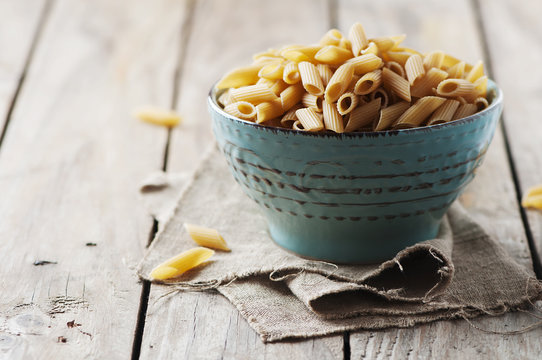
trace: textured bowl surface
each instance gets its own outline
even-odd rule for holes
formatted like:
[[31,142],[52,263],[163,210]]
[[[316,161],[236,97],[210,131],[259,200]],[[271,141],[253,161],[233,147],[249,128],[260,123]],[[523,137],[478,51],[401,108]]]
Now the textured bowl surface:
[[214,90],[209,97],[209,107],[212,117],[214,134],[235,178],[248,196],[259,204],[268,222],[270,234],[277,244],[301,256],[340,263],[370,263],[392,258],[398,251],[417,242],[432,238],[437,234],[440,222],[450,205],[472,179],[489,146],[502,110],[502,94],[492,81],[488,83],[490,106],[483,111],[466,118],[445,124],[413,129],[367,133],[312,133],[261,126],[235,118],[226,113],[217,105]]

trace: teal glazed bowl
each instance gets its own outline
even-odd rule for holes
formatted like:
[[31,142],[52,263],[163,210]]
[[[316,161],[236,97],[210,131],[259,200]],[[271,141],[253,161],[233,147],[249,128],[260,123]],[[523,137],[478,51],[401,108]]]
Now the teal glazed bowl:
[[234,177],[247,195],[259,205],[267,220],[271,237],[280,246],[303,257],[339,263],[373,263],[392,258],[403,248],[436,237],[442,219],[449,207],[473,178],[485,155],[494,134],[502,109],[502,93],[491,80],[488,85],[489,107],[469,117],[443,124],[426,127],[393,131],[346,133],[314,133],[263,126],[236,118],[224,112],[216,101],[219,92],[212,89],[208,101],[213,124],[214,135]]

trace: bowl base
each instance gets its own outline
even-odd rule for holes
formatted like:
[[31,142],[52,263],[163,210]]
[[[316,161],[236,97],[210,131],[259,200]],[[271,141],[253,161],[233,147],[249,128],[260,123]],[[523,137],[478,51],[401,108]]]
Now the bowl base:
[[439,230],[440,220],[426,219],[423,223],[408,221],[401,223],[394,221],[393,225],[383,222],[362,224],[341,222],[340,226],[328,222],[314,221],[307,221],[291,223],[269,223],[269,232],[275,243],[286,250],[306,259],[324,261],[339,264],[373,264],[392,259],[400,251],[419,242],[435,238]]

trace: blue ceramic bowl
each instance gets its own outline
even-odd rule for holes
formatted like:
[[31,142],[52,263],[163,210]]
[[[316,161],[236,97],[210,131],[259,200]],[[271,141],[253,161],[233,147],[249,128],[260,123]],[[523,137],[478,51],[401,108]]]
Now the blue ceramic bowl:
[[444,124],[426,127],[392,131],[338,134],[334,133],[313,133],[262,126],[233,117],[223,111],[216,101],[217,93],[213,90],[209,97],[209,107],[213,122],[213,129],[218,145],[225,156],[233,175],[248,196],[259,204],[268,222],[270,234],[276,243],[284,248],[304,257],[340,263],[372,263],[392,258],[401,249],[436,236],[441,220],[449,207],[473,178],[477,167],[481,164],[492,138],[502,110],[502,93],[492,81],[488,83],[490,106],[483,111],[466,118]]

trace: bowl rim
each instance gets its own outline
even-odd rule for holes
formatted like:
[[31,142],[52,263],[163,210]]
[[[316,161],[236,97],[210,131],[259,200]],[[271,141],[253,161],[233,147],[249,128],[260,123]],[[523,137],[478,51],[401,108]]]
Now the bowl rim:
[[211,109],[226,118],[242,125],[259,129],[263,131],[269,131],[302,136],[343,139],[348,138],[377,137],[381,136],[402,135],[422,133],[427,133],[428,131],[439,130],[462,125],[468,123],[475,121],[503,103],[503,92],[492,79],[488,79],[488,92],[493,94],[491,102],[487,108],[470,116],[440,124],[404,129],[378,131],[338,133],[332,132],[313,132],[262,125],[235,117],[225,112],[217,102],[217,94],[220,90],[216,88],[217,81],[211,88],[208,95],[208,104]]

